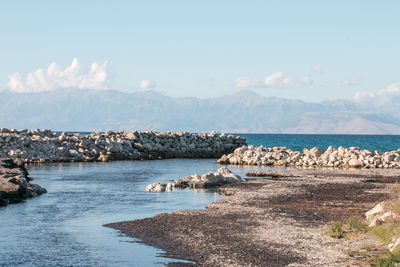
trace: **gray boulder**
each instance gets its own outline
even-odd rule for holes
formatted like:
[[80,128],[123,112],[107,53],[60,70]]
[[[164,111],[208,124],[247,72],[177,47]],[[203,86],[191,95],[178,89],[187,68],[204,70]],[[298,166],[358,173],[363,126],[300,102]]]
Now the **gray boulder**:
[[11,203],[17,203],[22,201],[28,198],[37,196],[47,192],[46,190],[38,185],[30,183],[30,179],[28,176],[28,172],[24,166],[10,159],[0,159],[0,206],[4,206]]

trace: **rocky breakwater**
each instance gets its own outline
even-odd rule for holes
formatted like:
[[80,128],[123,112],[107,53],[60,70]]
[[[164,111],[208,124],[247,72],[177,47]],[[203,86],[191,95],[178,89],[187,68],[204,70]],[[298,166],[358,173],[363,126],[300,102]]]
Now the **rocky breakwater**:
[[211,172],[201,175],[196,174],[185,177],[181,179],[175,179],[173,183],[167,183],[169,184],[161,183],[156,183],[150,184],[146,187],[145,192],[158,192],[171,191],[175,188],[207,188],[219,186],[221,185],[245,181],[244,179],[228,170],[228,169],[224,167],[219,169],[215,172]]
[[11,130],[2,128],[0,131],[0,157],[17,159],[24,163],[43,162],[95,161],[124,160],[158,159],[165,158],[217,158],[224,154],[233,152],[235,148],[245,145],[247,140],[237,136],[213,133],[202,133],[196,134],[184,132],[151,132],[153,131],[140,132],[108,131],[104,133],[98,133],[84,134],[61,132],[63,133],[57,133],[50,130]]
[[232,154],[224,155],[216,162],[220,164],[247,165],[274,166],[286,166],[309,167],[326,167],[349,168],[400,168],[400,149],[383,153],[379,153],[378,151],[362,150],[356,147],[345,148],[341,147],[336,148],[331,146],[325,151],[319,148],[315,147],[311,149],[304,149],[303,152],[294,151],[285,147],[279,147],[267,148],[262,146],[258,147],[250,145],[237,148]]
[[17,163],[10,159],[0,159],[0,206],[4,206],[10,203],[17,203],[22,201],[28,198],[40,195],[47,192],[47,190],[35,184],[30,183],[30,178],[28,177],[28,173],[25,167]]

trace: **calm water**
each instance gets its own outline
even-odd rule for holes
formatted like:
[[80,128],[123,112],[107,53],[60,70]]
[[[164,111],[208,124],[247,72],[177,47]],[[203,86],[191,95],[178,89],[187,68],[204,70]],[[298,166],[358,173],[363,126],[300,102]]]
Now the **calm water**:
[[[162,251],[142,244],[131,238],[121,235],[116,230],[102,227],[103,224],[153,216],[159,213],[196,208],[203,209],[206,205],[220,197],[216,192],[205,192],[189,190],[178,190],[161,194],[144,192],[145,185],[157,181],[166,181],[196,173],[205,173],[219,168],[214,159],[191,160],[186,158],[157,161],[122,161],[106,163],[70,163],[33,165],[29,166],[30,175],[35,178],[35,182],[46,188],[48,193],[23,203],[0,207],[0,266],[142,266],[165,265],[170,259],[159,257]],[[243,175],[248,168],[232,167],[234,171]]]
[[[35,182],[47,189],[48,193],[23,203],[0,207],[0,266],[160,266],[174,260],[161,257],[162,251],[142,244],[137,240],[122,235],[116,230],[102,227],[103,224],[152,216],[156,214],[184,209],[203,208],[209,203],[221,197],[214,192],[207,192],[188,190],[180,190],[160,194],[144,192],[145,185],[158,181],[167,181],[196,173],[205,173],[219,168],[214,159],[173,159],[158,161],[124,161],[105,163],[74,163],[29,165],[30,176],[35,178]],[[348,147],[352,146],[381,151],[394,150],[400,147],[400,136],[320,135],[240,134],[247,138],[248,144],[270,146],[284,146],[296,150],[317,146],[326,149],[328,145]],[[229,166],[231,170],[243,176],[250,169],[259,169],[259,167],[243,167]]]

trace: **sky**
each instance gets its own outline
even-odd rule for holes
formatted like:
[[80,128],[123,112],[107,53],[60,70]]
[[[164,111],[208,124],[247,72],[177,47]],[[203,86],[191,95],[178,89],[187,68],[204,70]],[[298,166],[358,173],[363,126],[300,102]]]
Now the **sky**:
[[252,90],[264,96],[275,96],[314,102],[340,98],[360,98],[400,92],[400,1],[222,1],[116,1],[21,1],[0,1],[0,85],[5,89],[22,92],[48,91],[65,88],[113,89],[128,92],[156,90],[173,97],[193,96],[203,98],[220,96],[242,90]]

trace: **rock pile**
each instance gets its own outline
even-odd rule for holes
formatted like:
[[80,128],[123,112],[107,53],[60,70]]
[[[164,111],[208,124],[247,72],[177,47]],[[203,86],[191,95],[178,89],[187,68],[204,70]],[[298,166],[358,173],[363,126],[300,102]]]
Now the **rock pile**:
[[377,152],[379,151],[362,150],[356,147],[345,148],[341,147],[335,148],[330,145],[326,151],[316,147],[309,149],[304,149],[303,153],[282,147],[267,148],[262,146],[258,147],[252,145],[239,147],[232,153],[227,155],[223,155],[217,162],[221,164],[248,165],[275,166],[319,167],[355,168],[400,168],[400,149],[393,151],[382,153]]
[[0,131],[0,157],[18,159],[24,163],[41,162],[97,161],[122,160],[133,160],[165,158],[217,158],[226,153],[230,153],[236,148],[246,144],[245,138],[237,137],[232,135],[216,134],[215,132],[194,134],[185,132],[128,132],[120,131],[100,133],[83,134],[62,132],[63,133],[57,133],[50,130],[11,130],[2,128]]
[[10,159],[0,159],[0,206],[4,206],[10,203],[17,203],[22,201],[28,198],[40,195],[47,192],[47,190],[35,184],[29,183],[30,179],[27,171],[23,166],[18,164]]
[[[152,183],[154,184],[149,184],[145,189],[146,192],[162,192],[166,191],[167,184],[163,183]],[[169,184],[170,186],[170,183]]]
[[177,179],[172,183],[164,184],[166,183],[156,183],[150,184],[146,187],[145,191],[150,192],[163,192],[166,190],[171,190],[174,188],[207,188],[219,186],[225,184],[246,181],[239,176],[231,172],[231,171],[224,167],[219,169],[215,172],[211,172],[201,175],[196,174],[182,178],[183,179]]

